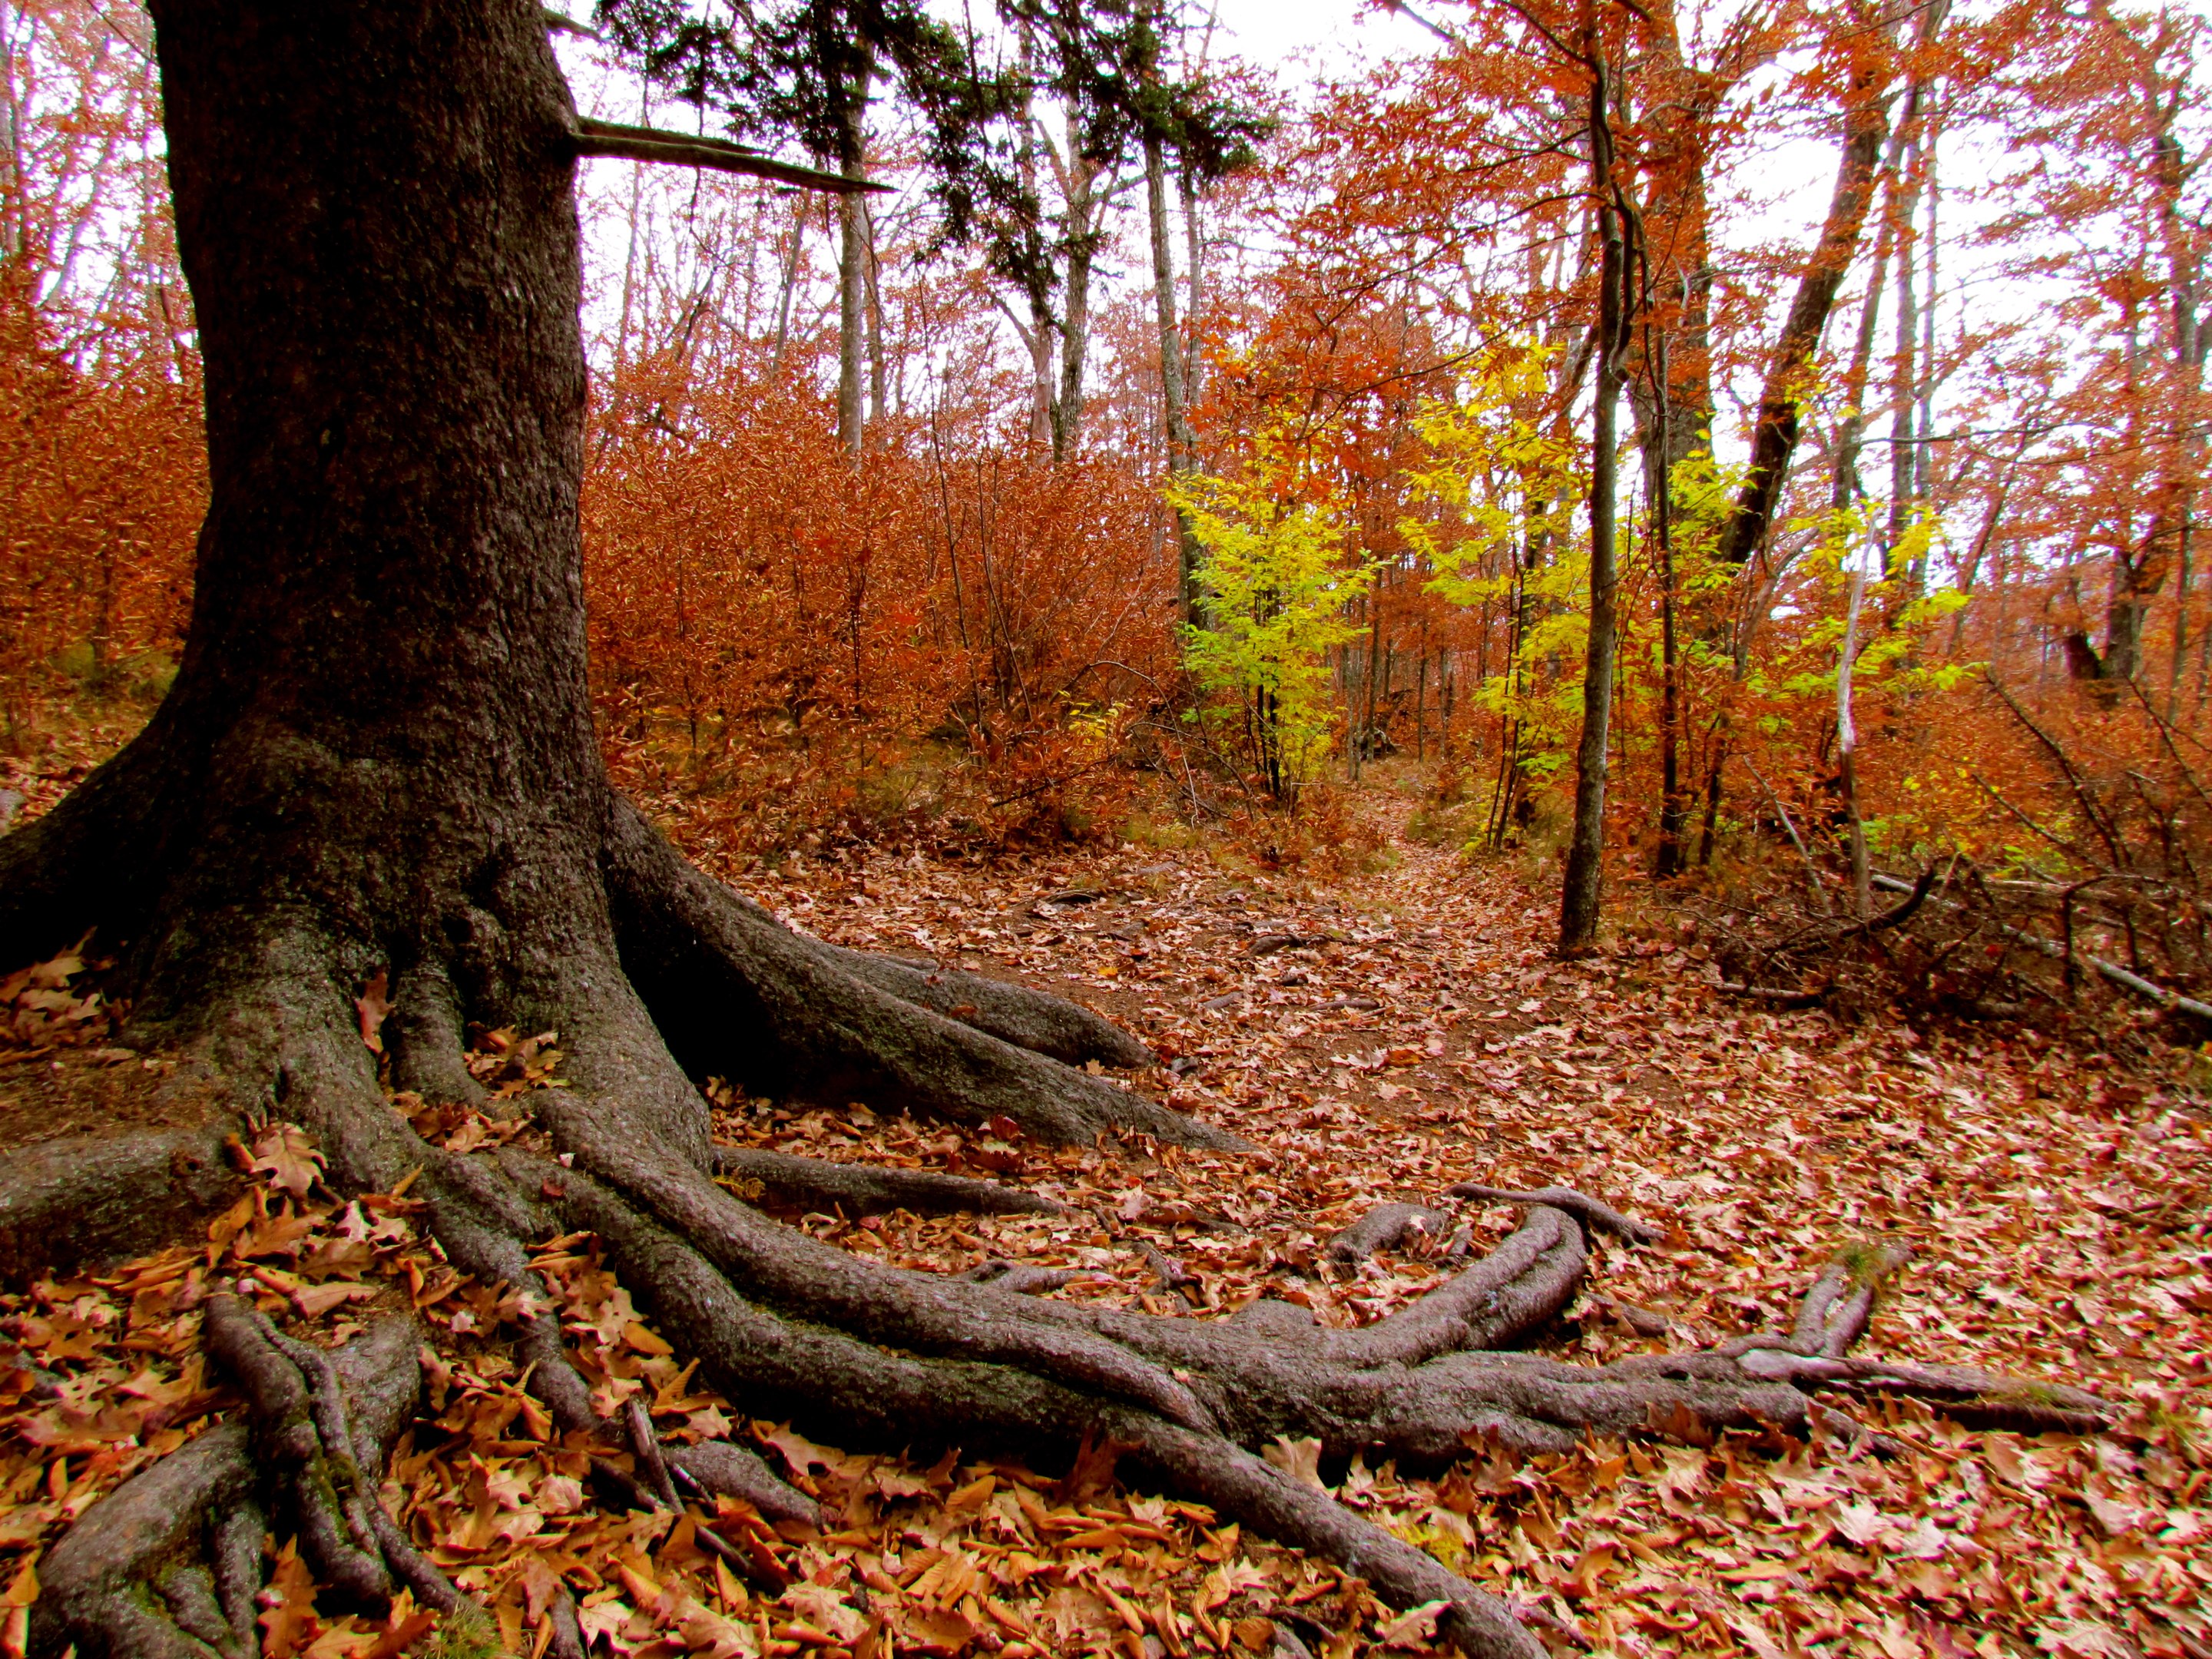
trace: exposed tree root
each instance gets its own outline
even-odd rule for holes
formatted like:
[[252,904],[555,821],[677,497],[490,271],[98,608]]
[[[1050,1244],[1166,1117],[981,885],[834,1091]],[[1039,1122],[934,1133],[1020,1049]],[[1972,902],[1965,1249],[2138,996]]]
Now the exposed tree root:
[[1446,1212],[1418,1205],[1395,1203],[1377,1206],[1330,1241],[1324,1252],[1330,1260],[1346,1266],[1363,1261],[1381,1250],[1401,1248],[1409,1238],[1433,1243],[1448,1235],[1454,1218]]
[[211,1212],[233,1196],[236,1176],[222,1160],[221,1133],[207,1129],[154,1131],[123,1136],[71,1137],[40,1143],[0,1156],[0,1277],[24,1277],[52,1263],[100,1259],[156,1247],[181,1224]]
[[1629,1218],[1598,1200],[1566,1188],[1549,1188],[1529,1191],[1504,1189],[1474,1182],[1461,1182],[1448,1189],[1451,1196],[1490,1202],[1556,1207],[1575,1216],[1585,1227],[1607,1233],[1632,1243],[1652,1243],[1660,1237],[1656,1230]]
[[1042,1294],[1058,1289],[1086,1276],[1079,1270],[1036,1267],[1000,1260],[989,1261],[960,1276],[967,1282],[988,1285],[1005,1294]]
[[918,967],[886,956],[823,945],[824,954],[851,975],[907,1001],[967,1024],[1016,1046],[1076,1066],[1095,1060],[1103,1066],[1127,1069],[1150,1066],[1155,1057],[1146,1046],[1122,1028],[1075,1004],[963,970]]
[[884,959],[866,959],[862,978],[850,953],[801,937],[691,866],[625,804],[617,805],[605,866],[624,971],[637,988],[674,1055],[694,1077],[720,1073],[767,1092],[837,1101],[858,1093],[967,1122],[1004,1115],[1032,1136],[1055,1144],[1088,1144],[1100,1133],[1135,1129],[1176,1144],[1241,1149],[1241,1139],[1048,1056],[1054,1054],[1141,1063],[1150,1058],[1125,1032],[1061,1000],[964,975],[930,975]]
[[40,1564],[42,1593],[33,1609],[33,1651],[53,1654],[73,1644],[81,1659],[147,1656],[151,1659],[248,1659],[258,1651],[254,1600],[263,1583],[263,1534],[270,1513],[299,1528],[303,1551],[327,1581],[374,1603],[389,1595],[395,1575],[428,1603],[449,1613],[464,1606],[453,1587],[404,1541],[361,1469],[378,1469],[413,1412],[419,1392],[418,1331],[408,1318],[386,1319],[336,1355],[311,1363],[319,1376],[311,1386],[283,1345],[234,1298],[211,1298],[209,1346],[237,1375],[249,1399],[246,1412],[141,1472],[88,1511]]
[[842,1164],[757,1149],[717,1145],[713,1151],[717,1172],[755,1182],[778,1200],[825,1209],[835,1204],[854,1216],[904,1209],[915,1213],[1065,1214],[1066,1206],[1035,1193],[993,1182],[921,1170],[890,1170],[866,1164]]
[[[1358,1331],[1323,1330],[1304,1316],[1207,1320],[1158,1317],[1008,1294],[1021,1270],[987,1284],[882,1267],[765,1219],[679,1160],[615,1158],[620,1187],[601,1180],[593,1097],[564,1090],[545,1102],[549,1121],[577,1153],[568,1166],[509,1148],[485,1159],[425,1158],[433,1228],[459,1266],[532,1290],[526,1256],[511,1231],[588,1230],[662,1328],[681,1332],[720,1387],[754,1410],[793,1416],[844,1443],[959,1445],[1035,1451],[1103,1437],[1155,1478],[1255,1529],[1339,1563],[1394,1606],[1448,1602],[1440,1629],[1469,1655],[1525,1658],[1541,1650],[1505,1605],[1252,1453],[1277,1436],[1314,1437],[1331,1456],[1361,1451],[1443,1462],[1485,1437],[1523,1450],[1565,1450],[1592,1431],[1704,1435],[1726,1427],[1805,1430],[1815,1390],[1908,1393],[1961,1412],[2080,1431],[2106,1415],[2094,1397],[1956,1370],[1844,1358],[1893,1260],[1879,1253],[1847,1254],[1819,1280],[1793,1335],[1741,1339],[1716,1351],[1584,1367],[1496,1349],[1525,1338],[1559,1313],[1579,1288],[1588,1256],[1580,1214],[1611,1218],[1616,1231],[1648,1231],[1583,1194],[1548,1191],[1502,1246],[1395,1316]],[[307,1356],[240,1307],[216,1303],[209,1318],[210,1345],[246,1384],[258,1430],[319,1571],[367,1598],[415,1577],[363,1482],[331,1444],[388,1443],[388,1425],[353,1433],[338,1422],[344,1396]],[[685,1489],[744,1497],[775,1519],[813,1520],[813,1506],[740,1449],[714,1443],[676,1451],[629,1425],[640,1474],[622,1486],[629,1502],[681,1506]],[[168,1626],[212,1629],[198,1578],[165,1571],[149,1553],[86,1544],[77,1553],[125,1565],[56,1607],[117,1652],[201,1651],[154,1644],[147,1598],[122,1595],[117,1583],[166,1583]],[[552,1319],[521,1321],[532,1386],[562,1422],[609,1432],[562,1353]],[[1360,1237],[1402,1237],[1413,1217],[1385,1212],[1350,1231]],[[163,1479],[237,1482],[245,1477],[220,1460]],[[243,1460],[246,1440],[228,1428],[198,1442]],[[115,1530],[103,1504],[91,1540]],[[130,1510],[137,1481],[110,1500]]]

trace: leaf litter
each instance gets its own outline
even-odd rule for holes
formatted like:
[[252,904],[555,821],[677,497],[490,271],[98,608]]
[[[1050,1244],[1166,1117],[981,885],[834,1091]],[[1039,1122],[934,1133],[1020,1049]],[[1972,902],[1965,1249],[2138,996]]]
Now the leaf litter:
[[[1869,1340],[1896,1358],[1972,1364],[2081,1383],[2130,1404],[2119,1431],[2100,1439],[1978,1432],[1908,1406],[1864,1412],[1896,1455],[1881,1458],[1838,1413],[1807,1443],[1729,1434],[1707,1445],[1595,1437],[1571,1454],[1521,1459],[1479,1440],[1448,1470],[1333,1465],[1313,1442],[1280,1441],[1261,1453],[1521,1606],[1562,1651],[2194,1659],[2212,1652],[2212,1484],[2206,1123],[2182,1089],[2034,1035],[1929,1033],[1725,1005],[1671,939],[1633,941],[1578,964],[1549,959],[1550,909],[1513,876],[1407,845],[1390,874],[1322,884],[1234,870],[1197,851],[1166,866],[1133,850],[981,866],[854,854],[747,884],[790,922],[820,937],[1024,979],[1109,1011],[1146,1036],[1163,1063],[1136,1083],[1264,1146],[1256,1162],[1130,1141],[1048,1149],[1014,1133],[759,1100],[711,1079],[718,1139],[799,1153],[1018,1182],[1069,1206],[1057,1216],[787,1215],[814,1235],[884,1263],[949,1273],[998,1262],[1073,1271],[1057,1294],[1200,1318],[1279,1297],[1339,1327],[1382,1318],[1451,1270],[1446,1239],[1422,1237],[1350,1269],[1327,1258],[1327,1241],[1377,1202],[1442,1199],[1455,1181],[1590,1190],[1666,1230],[1654,1248],[1607,1247],[1547,1349],[1594,1363],[1787,1324],[1796,1298],[1839,1246],[1910,1245]],[[628,1448],[556,1433],[501,1332],[517,1297],[447,1265],[404,1191],[341,1200],[301,1131],[272,1123],[233,1150],[252,1183],[198,1242],[70,1279],[42,1279],[0,1301],[0,1656],[23,1655],[41,1553],[103,1493],[214,1424],[237,1402],[198,1352],[199,1305],[228,1285],[307,1340],[338,1344],[380,1313],[410,1308],[426,1329],[424,1407],[396,1449],[383,1494],[421,1548],[493,1611],[507,1651],[542,1659],[563,1584],[596,1650],[619,1656],[1186,1655],[1273,1652],[1279,1628],[1325,1656],[1434,1652],[1437,1608],[1383,1609],[1358,1582],[1178,1500],[1119,1486],[1111,1446],[1085,1446],[1069,1469],[1042,1470],[951,1447],[875,1455],[817,1443],[720,1395],[633,1304],[586,1233],[540,1241],[533,1258],[602,1411],[639,1401],[665,1439],[749,1443],[823,1504],[823,1528],[769,1522],[738,1499],[679,1516],[605,1508],[592,1489],[592,1458],[629,1468]],[[433,1620],[403,1601],[382,1620],[322,1604],[288,1539],[274,1539],[262,1645],[269,1659],[386,1659],[429,1643]],[[427,1138],[457,1152],[534,1136],[529,1092],[560,1084],[557,1033],[491,1032],[469,1057],[498,1115],[396,1100]],[[102,1010],[71,992],[82,957],[11,982],[15,1049],[103,1038]],[[1513,1224],[1507,1207],[1465,1204],[1466,1248],[1486,1249]],[[753,1564],[741,1577],[696,1541],[708,1523]]]

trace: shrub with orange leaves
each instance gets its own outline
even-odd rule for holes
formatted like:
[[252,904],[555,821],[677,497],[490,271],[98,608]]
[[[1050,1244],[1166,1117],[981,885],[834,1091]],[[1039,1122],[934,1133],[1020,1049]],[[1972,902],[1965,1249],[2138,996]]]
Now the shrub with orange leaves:
[[187,613],[193,544],[207,497],[198,387],[140,360],[92,373],[76,366],[51,342],[44,319],[16,285],[0,289],[0,730],[14,743],[34,701],[81,686],[99,693],[125,688],[131,680],[164,681]]
[[627,785],[665,812],[686,816],[702,848],[774,848],[809,830],[874,836],[951,814],[992,837],[1082,826],[1067,792],[1102,781],[1129,711],[1155,702],[1171,688],[1176,556],[1146,481],[1125,465],[1048,462],[982,440],[952,448],[939,434],[888,433],[857,468],[844,459],[817,401],[738,362],[688,378],[674,360],[627,373],[621,396],[597,409],[584,507],[594,668],[611,755]]

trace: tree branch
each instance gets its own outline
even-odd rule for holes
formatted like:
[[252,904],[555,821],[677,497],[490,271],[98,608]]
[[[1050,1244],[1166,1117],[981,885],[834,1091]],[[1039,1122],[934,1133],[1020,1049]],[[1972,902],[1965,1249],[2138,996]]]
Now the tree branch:
[[579,117],[575,125],[576,154],[580,157],[603,156],[697,167],[770,179],[801,188],[841,195],[891,192],[891,186],[776,161],[745,147],[710,137],[685,135]]

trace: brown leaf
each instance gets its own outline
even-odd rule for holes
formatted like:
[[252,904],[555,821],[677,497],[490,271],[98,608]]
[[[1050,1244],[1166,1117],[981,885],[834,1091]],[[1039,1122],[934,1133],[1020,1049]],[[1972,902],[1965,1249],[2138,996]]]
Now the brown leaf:
[[254,1141],[251,1170],[268,1176],[271,1184],[289,1193],[296,1200],[304,1200],[321,1170],[324,1158],[305,1131],[290,1123],[277,1122],[269,1125]]
[[387,999],[388,976],[386,969],[379,969],[368,982],[361,995],[355,1000],[361,1037],[365,1045],[374,1052],[384,1053],[380,1029],[391,1011],[392,1005]]
[[289,1659],[307,1644],[318,1628],[315,1614],[316,1587],[312,1571],[300,1557],[295,1542],[288,1540],[280,1552],[269,1587],[261,1595],[264,1607],[258,1620],[263,1631],[262,1659]]
[[1294,1439],[1279,1434],[1271,1443],[1261,1449],[1261,1458],[1291,1478],[1320,1490],[1327,1490],[1317,1472],[1322,1443],[1316,1437],[1309,1437]]

